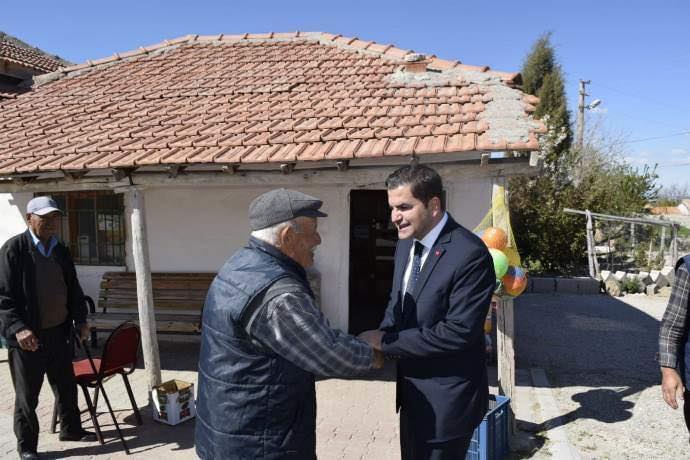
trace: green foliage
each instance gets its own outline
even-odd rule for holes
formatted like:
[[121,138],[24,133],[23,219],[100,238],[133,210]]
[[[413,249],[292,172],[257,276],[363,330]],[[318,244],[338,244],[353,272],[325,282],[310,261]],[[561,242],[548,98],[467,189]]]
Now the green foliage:
[[636,278],[626,277],[621,286],[622,290],[628,293],[637,293],[642,292],[642,288],[639,281]]
[[[663,266],[663,259],[661,254],[657,251],[653,252],[651,260],[650,261],[648,252],[649,246],[646,244],[638,244],[633,251],[633,257],[634,265],[640,269],[644,269],[648,271],[655,270],[660,270]],[[658,241],[658,232],[655,231],[650,234],[649,238]]]
[[540,101],[534,114],[536,118],[548,121],[549,132],[546,136],[548,140],[544,152],[546,156],[545,163],[554,170],[559,171],[563,169],[560,164],[565,161],[571,144],[572,136],[570,125],[570,115],[567,109],[567,101],[564,80],[561,69],[556,60],[555,50],[550,42],[551,33],[547,33],[538,39],[527,58],[521,72],[523,79],[523,91],[538,96]]
[[550,42],[551,33],[545,34],[536,41],[531,51],[526,60],[521,73],[523,82],[523,91],[529,94],[536,95],[542,87],[545,76],[551,73],[556,66],[555,57],[555,52]]
[[646,203],[659,192],[655,184],[657,177],[655,170],[646,167],[639,171],[625,163],[620,156],[609,152],[611,148],[589,147],[582,151],[571,148],[572,133],[562,73],[550,41],[550,34],[546,34],[537,41],[526,61],[522,71],[525,92],[540,96],[535,116],[546,122],[549,131],[541,138],[541,148],[544,155],[544,172],[537,178],[516,177],[509,182],[512,228],[524,263],[533,273],[574,274],[585,273],[587,268],[585,221],[582,216],[563,213],[563,208],[588,209],[594,212],[623,215],[642,212]]

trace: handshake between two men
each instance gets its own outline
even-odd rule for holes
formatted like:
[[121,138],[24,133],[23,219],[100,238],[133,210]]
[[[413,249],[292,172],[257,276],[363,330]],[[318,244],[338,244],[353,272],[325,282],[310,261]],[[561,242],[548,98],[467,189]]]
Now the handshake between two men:
[[[398,233],[390,300],[378,329],[365,331],[357,338],[330,327],[308,286],[306,269],[314,264],[314,250],[321,242],[317,219],[325,217],[321,200],[293,190],[276,189],[256,197],[249,206],[249,221],[252,232],[249,243],[229,258],[210,287],[204,308],[198,383],[197,421],[195,435],[196,453],[201,459],[284,457],[288,451],[294,458],[316,458],[316,405],[315,376],[337,378],[357,376],[383,367],[384,355],[403,358],[397,367],[396,398],[399,415],[402,459],[464,458],[474,430],[480,423],[488,406],[488,381],[484,356],[483,325],[496,283],[491,256],[480,238],[456,222],[444,209],[442,180],[436,171],[424,165],[412,164],[397,169],[385,180],[392,222]],[[212,428],[222,419],[224,432]],[[245,323],[236,319],[245,316],[251,319]]]
[[374,352],[374,368],[379,369],[383,368],[385,356],[381,349],[381,345],[384,331],[378,330],[369,330],[363,332],[358,335],[358,338],[366,342],[373,348]]

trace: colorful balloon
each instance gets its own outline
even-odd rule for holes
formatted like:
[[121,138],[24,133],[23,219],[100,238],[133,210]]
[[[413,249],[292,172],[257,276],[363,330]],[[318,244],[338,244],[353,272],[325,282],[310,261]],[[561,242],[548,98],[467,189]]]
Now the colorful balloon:
[[525,271],[520,267],[516,267],[510,266],[502,280],[504,291],[505,293],[514,297],[518,296],[527,288],[527,277]]
[[506,247],[508,240],[507,235],[505,231],[499,228],[493,227],[489,227],[483,231],[481,238],[487,246],[487,247],[495,249],[502,250]]
[[497,280],[501,280],[506,273],[508,269],[509,263],[507,256],[501,251],[493,248],[489,248],[489,251],[493,260],[494,268]]

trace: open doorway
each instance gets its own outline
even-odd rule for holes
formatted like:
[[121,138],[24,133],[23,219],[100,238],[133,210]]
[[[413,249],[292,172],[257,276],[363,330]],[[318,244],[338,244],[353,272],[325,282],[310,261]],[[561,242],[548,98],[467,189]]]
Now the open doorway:
[[397,231],[391,222],[386,190],[357,190],[350,193],[350,224],[349,333],[354,334],[378,327],[383,317],[388,301],[393,275],[395,246],[397,242]]

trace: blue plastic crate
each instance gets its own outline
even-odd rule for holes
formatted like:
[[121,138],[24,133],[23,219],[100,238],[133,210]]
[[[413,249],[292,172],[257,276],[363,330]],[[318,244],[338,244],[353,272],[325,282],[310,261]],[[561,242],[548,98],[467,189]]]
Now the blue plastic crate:
[[510,398],[498,395],[489,395],[489,410],[485,416],[479,427],[475,428],[465,459],[468,460],[501,460],[508,454],[509,446],[509,428]]

